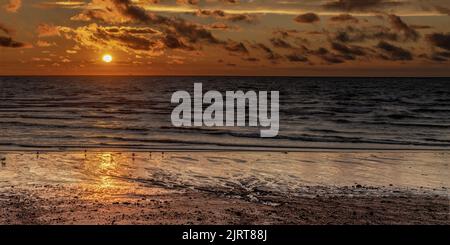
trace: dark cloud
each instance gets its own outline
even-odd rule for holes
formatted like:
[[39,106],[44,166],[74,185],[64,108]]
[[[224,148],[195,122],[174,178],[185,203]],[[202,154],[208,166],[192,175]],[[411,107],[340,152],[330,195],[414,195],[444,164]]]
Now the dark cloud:
[[450,50],[450,33],[445,33],[447,34],[441,33],[435,33],[427,35],[426,40],[427,38],[428,42],[435,46],[446,50]]
[[26,46],[26,44],[24,43],[13,40],[11,37],[0,36],[0,47],[17,48],[21,48]]
[[258,43],[254,45],[253,44],[253,48],[255,48],[261,50],[266,54],[266,58],[271,61],[274,62],[282,57],[266,45],[262,43]]
[[343,59],[332,54],[326,54],[328,55],[324,55],[320,56],[322,59],[330,64],[338,64],[346,62]]
[[224,11],[220,10],[203,10],[199,9],[195,14],[197,16],[205,16],[224,17],[226,16],[226,13]]
[[77,20],[90,21],[95,20],[110,23],[119,23],[124,21],[141,23],[150,25],[160,29],[167,34],[178,36],[177,38],[182,38],[192,43],[196,43],[202,41],[212,44],[216,44],[223,43],[214,37],[212,33],[203,26],[187,22],[186,20],[179,18],[172,18],[160,15],[153,14],[149,14],[141,7],[134,5],[131,0],[103,0],[112,7],[106,10],[100,9],[87,10],[71,19]]
[[401,18],[395,15],[392,14],[387,16],[391,25],[393,29],[403,33],[404,37],[409,40],[416,41],[417,41],[419,37],[419,33],[404,22],[403,22]]
[[333,0],[324,4],[323,6],[325,9],[350,12],[355,11],[376,11],[385,8],[394,7],[399,6],[405,4],[399,1],[383,0]]
[[436,53],[432,53],[430,57],[426,56],[425,58],[428,58],[434,61],[440,62],[444,62],[448,60],[450,60],[450,52],[434,52]]
[[240,2],[237,0],[219,0],[226,3],[235,4]]
[[155,45],[155,41],[152,41],[152,40],[142,36],[132,35],[129,34],[131,33],[113,32],[107,31],[106,29],[102,29],[98,28],[96,32],[92,33],[94,37],[99,39],[99,40],[108,42],[109,41],[114,41],[120,43],[124,46],[130,49],[135,50],[139,50],[146,51],[151,49],[151,47]]
[[294,53],[292,54],[285,55],[287,56],[285,57],[289,60],[287,61],[294,62],[308,62],[308,58],[300,54]]
[[314,23],[320,21],[320,17],[317,14],[313,13],[307,13],[300,15],[295,18],[294,20],[299,23]]
[[397,61],[400,60],[412,60],[413,56],[411,52],[407,50],[400,47],[398,47],[384,41],[380,41],[376,47],[377,48],[382,51],[385,55],[382,55],[383,60],[384,59]]
[[325,61],[330,64],[338,64],[343,63],[347,60],[355,60],[357,56],[365,56],[366,54],[363,47],[355,46],[353,45],[351,46],[340,43],[335,42],[331,42],[331,49],[336,52],[332,52],[325,48],[319,48],[318,50],[312,51],[312,55],[313,54],[319,57]]
[[431,29],[434,27],[427,25],[410,25],[410,27],[417,30],[420,29]]
[[345,59],[351,60],[355,59],[355,56],[365,56],[366,54],[363,48],[358,46],[354,46],[354,45],[351,46],[336,42],[331,42],[331,48],[336,51],[340,53]]
[[152,18],[146,13],[145,9],[142,8],[134,5],[133,4],[131,0],[111,0],[117,8],[117,10],[125,16],[127,16],[131,18],[131,19],[138,20],[142,22],[152,21]]
[[187,39],[192,43],[196,43],[200,41],[206,42],[210,44],[218,44],[223,43],[217,39],[211,32],[203,27],[196,24],[190,23],[182,19],[178,19],[170,20],[166,19],[166,24],[169,28],[169,32],[173,32],[174,34],[179,35]]
[[301,33],[298,30],[292,29],[277,29],[272,33],[275,35],[283,37],[281,38],[285,38]]
[[435,54],[442,57],[450,58],[450,52],[447,52],[443,51],[445,52],[436,52]]
[[253,62],[259,62],[260,60],[260,59],[252,57],[246,57],[248,58],[243,58],[244,61]]
[[193,5],[198,5],[200,1],[198,0],[177,0],[177,4],[178,3]]
[[253,23],[257,22],[257,18],[255,15],[243,14],[229,14],[225,12],[222,10],[198,10],[195,14],[196,16],[205,17],[213,17],[219,19],[227,20],[233,22],[240,22]]
[[450,8],[441,6],[435,6],[435,8],[438,12],[443,14],[450,15]]
[[[177,49],[195,52],[199,56],[210,47],[218,48],[216,55],[233,56],[241,62],[269,61],[274,62],[314,62],[333,64],[345,63],[350,60],[367,61],[373,59],[397,60],[402,61],[420,57],[418,53],[426,51],[420,47],[414,46],[421,37],[417,29],[428,28],[428,26],[410,25],[397,15],[383,13],[396,13],[396,11],[389,11],[389,7],[399,6],[406,1],[396,0],[325,0],[316,2],[309,7],[300,11],[313,11],[299,15],[294,19],[297,23],[317,23],[325,18],[328,29],[311,24],[306,30],[298,29],[290,29],[289,25],[293,24],[291,15],[283,15],[271,25],[254,26],[266,32],[266,40],[263,35],[256,38],[245,31],[249,26],[241,23],[252,23],[263,14],[236,14],[234,6],[220,7],[220,1],[234,4],[238,1],[219,0],[205,1],[178,0],[178,4],[185,4],[197,6],[174,6],[172,1],[163,5],[180,9],[163,11],[154,10],[143,1],[125,0],[92,0],[90,7],[83,10],[75,19],[93,22],[99,25],[88,30],[73,30],[72,39],[87,46],[110,47],[140,54],[147,51],[150,56],[154,53],[161,55],[167,50]],[[374,12],[383,19],[364,18],[350,12]],[[440,41],[441,37],[433,37],[429,36],[427,41],[437,47],[447,47]],[[322,5],[328,10],[322,12],[334,13],[334,16],[323,17],[313,12],[318,11]],[[445,55],[438,54],[436,49],[433,54],[425,54],[437,60],[446,60]],[[232,30],[239,29],[243,32],[215,34],[222,30]],[[106,25],[130,26],[130,29],[107,28]],[[280,26],[271,33],[266,31],[274,25]],[[261,5],[261,11],[272,4]],[[204,7],[209,4],[218,10]],[[254,1],[240,1],[245,5]],[[227,65],[226,57],[220,57],[225,60],[222,64]],[[266,21],[267,17],[262,18],[257,21]],[[204,18],[195,18],[190,13]],[[409,8],[401,13],[409,13]],[[135,27],[149,28],[139,30]],[[408,46],[403,45],[407,40]],[[285,23],[290,19],[291,23]],[[66,33],[60,33],[65,37]],[[83,33],[81,37],[78,32]],[[188,12],[178,13],[187,10]]]
[[181,40],[175,36],[169,34],[164,37],[163,42],[167,48],[174,49],[180,49],[193,50],[194,48],[187,45]]
[[269,40],[274,47],[287,49],[291,49],[294,47],[291,44],[284,40],[280,38],[273,38]]
[[233,22],[239,22],[256,23],[257,21],[257,19],[255,15],[243,14],[232,14],[227,16],[226,19]]
[[351,42],[361,42],[373,40],[377,40],[398,41],[400,36],[396,32],[392,32],[391,29],[383,26],[374,26],[370,27],[360,28],[349,26],[345,27],[347,28],[343,28],[336,31],[333,38],[334,39],[340,42],[348,43]]
[[438,62],[443,62],[447,61],[447,58],[437,55],[433,54],[429,57],[427,55],[423,55],[422,59],[423,58],[428,58],[433,61]]
[[388,15],[388,20],[391,28],[385,27],[387,26],[378,25],[361,27],[357,26],[347,26],[346,28],[342,28],[338,29],[334,35],[334,39],[341,42],[361,42],[369,40],[396,41],[416,41],[420,38],[420,34],[411,26],[403,22],[401,18],[395,15]]
[[349,14],[339,14],[341,15],[334,16],[330,18],[330,21],[337,22],[350,22],[357,23],[360,21],[357,18]]
[[9,35],[13,33],[13,30],[9,28],[5,25],[1,23],[0,24],[0,31],[4,32],[4,33]]
[[250,53],[249,52],[245,45],[241,42],[232,42],[232,41],[225,45],[225,49],[229,51],[234,52],[246,54]]
[[223,30],[221,31],[230,30],[238,30],[239,28],[239,27],[231,25],[229,25],[225,23],[217,22],[218,23],[213,23],[206,26],[205,28],[212,30]]
[[320,58],[329,64],[337,64],[344,63],[345,61],[343,58],[333,53],[332,53],[327,49],[323,47],[322,47],[312,51],[310,53]]
[[322,47],[318,48],[319,49],[313,51],[312,53],[318,55],[324,55],[329,53],[328,49],[324,48],[325,47]]

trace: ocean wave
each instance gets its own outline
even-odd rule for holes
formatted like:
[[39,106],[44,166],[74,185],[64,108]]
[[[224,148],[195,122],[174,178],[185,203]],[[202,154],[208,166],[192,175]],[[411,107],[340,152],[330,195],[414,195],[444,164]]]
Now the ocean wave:
[[[436,147],[449,148],[450,132],[450,84],[447,79],[433,78],[324,78],[218,77],[76,77],[55,78],[49,77],[0,77],[0,124],[2,148],[10,143],[26,147],[75,147],[122,147],[126,148],[179,147],[215,148],[228,147],[313,147],[355,147],[370,144],[390,148],[404,146],[409,148]],[[174,106],[170,102],[171,94],[178,90],[192,90],[193,82],[203,82],[205,91],[211,89],[222,91],[233,90],[280,90],[280,130],[278,138],[260,139],[260,128],[224,127],[175,128],[170,125],[170,115]]]

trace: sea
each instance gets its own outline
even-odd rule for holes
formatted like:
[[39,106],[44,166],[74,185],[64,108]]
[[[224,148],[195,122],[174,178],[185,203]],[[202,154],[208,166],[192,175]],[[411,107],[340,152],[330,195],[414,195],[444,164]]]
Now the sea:
[[[247,151],[358,150],[450,150],[450,78],[389,78],[269,77],[189,77],[117,76],[65,76],[57,77],[35,76],[31,77],[0,77],[0,150],[6,151],[19,150],[112,150],[131,151],[238,150]],[[279,91],[280,95],[280,128],[278,136],[271,138],[261,138],[259,127],[174,127],[171,122],[171,114],[176,104],[171,103],[171,95],[178,90],[193,91],[195,83],[203,83],[203,91],[214,90],[221,92],[230,91]]]

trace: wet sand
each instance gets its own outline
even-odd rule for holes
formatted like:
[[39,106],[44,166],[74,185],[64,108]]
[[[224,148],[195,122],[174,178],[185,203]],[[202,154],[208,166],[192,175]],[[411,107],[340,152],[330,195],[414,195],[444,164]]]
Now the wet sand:
[[[7,224],[450,224],[447,153],[288,153],[221,153],[219,158],[217,153],[148,153],[48,153],[16,153],[5,153],[5,160],[0,169],[0,224]],[[390,161],[372,162],[383,158],[396,160],[396,167]],[[312,159],[322,163],[319,167],[311,163]],[[412,161],[422,159],[422,164]],[[342,157],[348,160],[342,163]],[[394,168],[388,172],[385,168]],[[335,174],[336,168],[341,170]]]
[[[393,193],[387,190],[377,190],[377,195],[355,195],[357,191],[364,192],[368,187],[342,189],[340,195],[326,196],[288,198],[268,195],[257,201],[246,200],[234,197],[205,192],[186,191],[167,193],[159,193],[158,189],[152,194],[141,194],[121,196],[113,196],[91,199],[90,196],[100,195],[92,190],[54,186],[37,186],[29,189],[5,188],[0,189],[0,223],[5,224],[260,224],[419,224],[450,224],[449,215],[449,201],[447,197],[427,194],[420,195],[407,192],[398,192]],[[320,187],[311,188],[311,192]]]

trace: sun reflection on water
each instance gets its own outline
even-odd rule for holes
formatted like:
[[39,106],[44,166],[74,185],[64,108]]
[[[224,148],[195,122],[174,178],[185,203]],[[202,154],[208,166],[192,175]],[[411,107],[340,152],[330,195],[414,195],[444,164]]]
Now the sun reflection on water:
[[122,152],[86,152],[82,154],[83,160],[82,174],[85,178],[76,185],[86,191],[79,197],[82,199],[94,200],[97,202],[119,202],[125,200],[131,196],[143,196],[159,194],[163,191],[161,188],[150,188],[137,180],[140,178],[145,178],[149,172],[144,169],[157,160],[151,159],[145,154],[141,154]]
[[100,163],[99,165],[100,169],[105,170],[115,169],[116,167],[116,165],[114,161],[113,156],[111,153],[101,153],[99,157],[100,157]]
[[118,182],[117,176],[121,176],[123,174],[119,162],[120,162],[114,154],[109,152],[100,152],[102,153],[90,154],[85,160],[85,165],[88,176],[89,175],[95,180],[94,184],[96,189],[102,190],[109,189],[121,186]]

